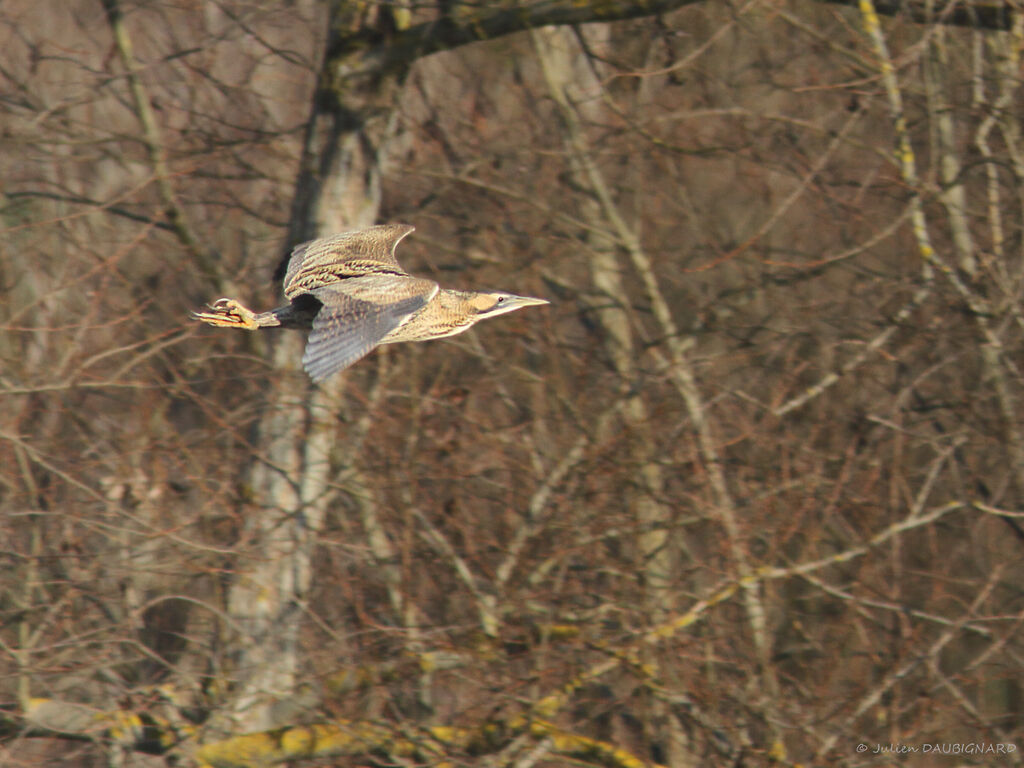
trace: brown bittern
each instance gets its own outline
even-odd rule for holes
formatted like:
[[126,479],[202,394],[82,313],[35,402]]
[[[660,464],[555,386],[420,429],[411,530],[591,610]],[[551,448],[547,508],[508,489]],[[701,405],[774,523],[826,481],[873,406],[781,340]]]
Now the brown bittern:
[[398,243],[415,228],[404,224],[387,224],[342,233],[301,244],[292,251],[283,283],[284,293],[290,304],[257,314],[233,299],[219,298],[206,311],[193,313],[193,317],[211,325],[255,330],[266,327],[310,329],[302,363],[313,380],[318,382],[351,365],[380,344],[436,339],[461,333],[479,321],[529,306],[550,303],[542,299],[519,296],[504,292],[473,292],[439,288],[435,281],[409,276],[397,262],[394,251]]

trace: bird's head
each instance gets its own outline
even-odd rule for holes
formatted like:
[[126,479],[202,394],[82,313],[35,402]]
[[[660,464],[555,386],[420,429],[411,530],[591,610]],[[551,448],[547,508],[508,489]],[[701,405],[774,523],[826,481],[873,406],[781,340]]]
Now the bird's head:
[[476,313],[476,320],[492,317],[511,312],[524,307],[550,304],[547,300],[536,298],[521,296],[499,291],[492,292],[482,292],[474,294],[469,301]]

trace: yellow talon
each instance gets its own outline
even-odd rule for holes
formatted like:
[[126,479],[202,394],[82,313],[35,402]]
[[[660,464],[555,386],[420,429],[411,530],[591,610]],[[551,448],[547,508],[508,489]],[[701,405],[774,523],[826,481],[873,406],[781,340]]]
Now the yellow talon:
[[221,297],[209,305],[210,312],[192,312],[192,318],[217,327],[239,327],[253,331],[259,327],[255,314],[235,300]]

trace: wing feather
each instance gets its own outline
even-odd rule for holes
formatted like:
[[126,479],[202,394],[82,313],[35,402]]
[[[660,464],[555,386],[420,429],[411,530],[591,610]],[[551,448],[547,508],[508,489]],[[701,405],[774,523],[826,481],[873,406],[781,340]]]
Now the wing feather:
[[300,244],[292,251],[283,282],[285,296],[291,299],[302,293],[312,292],[316,288],[355,276],[376,272],[405,275],[395,256],[395,248],[401,240],[414,230],[414,226],[403,224],[386,224],[341,233]]
[[432,281],[403,276],[375,274],[350,279],[309,290],[323,305],[314,320],[303,357],[303,366],[314,381],[318,382],[351,365],[371,351],[388,334],[425,306],[438,291],[438,285]]

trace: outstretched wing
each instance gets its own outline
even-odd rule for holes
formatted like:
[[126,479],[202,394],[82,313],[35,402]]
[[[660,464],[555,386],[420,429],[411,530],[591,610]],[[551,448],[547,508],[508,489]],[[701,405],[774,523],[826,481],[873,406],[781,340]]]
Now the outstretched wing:
[[313,380],[318,382],[351,365],[377,346],[385,336],[426,305],[438,291],[438,285],[432,281],[400,275],[374,274],[353,278],[309,290],[323,305],[314,320],[302,360],[304,367]]
[[314,289],[356,276],[371,273],[405,275],[395,257],[395,248],[402,239],[414,230],[414,226],[403,224],[386,224],[341,233],[300,244],[292,251],[283,282],[285,296],[290,299],[302,293],[313,293]]

